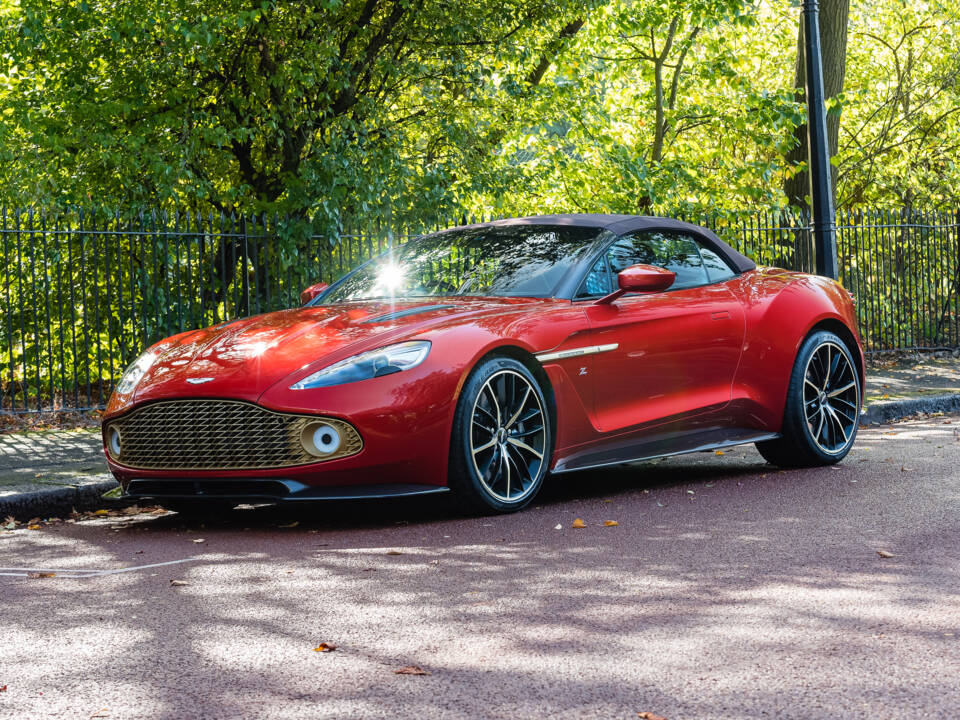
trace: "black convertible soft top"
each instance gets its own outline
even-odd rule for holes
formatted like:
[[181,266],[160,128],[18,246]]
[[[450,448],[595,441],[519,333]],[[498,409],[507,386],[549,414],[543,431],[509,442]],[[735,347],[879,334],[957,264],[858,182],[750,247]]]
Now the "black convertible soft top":
[[620,235],[640,230],[661,230],[691,233],[728,261],[739,274],[754,269],[757,264],[728,245],[707,228],[678,220],[658,217],[609,214],[563,214],[525,217],[499,220],[479,224],[474,227],[521,225],[556,225],[575,226],[605,229],[615,234]]

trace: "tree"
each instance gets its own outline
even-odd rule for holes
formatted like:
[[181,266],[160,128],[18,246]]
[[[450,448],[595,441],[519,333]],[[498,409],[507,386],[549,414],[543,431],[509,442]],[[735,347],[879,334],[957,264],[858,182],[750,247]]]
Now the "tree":
[[848,91],[844,93],[844,123],[841,131],[837,164],[839,179],[837,198],[840,207],[859,207],[884,204],[910,208],[917,204],[927,209],[955,208],[960,196],[960,169],[955,159],[960,148],[960,39],[954,31],[959,13],[957,3],[909,4],[899,0],[874,0],[868,6],[855,7],[851,21],[848,67]]
[[[820,3],[819,20],[824,90],[829,109],[827,119],[828,151],[831,158],[837,153],[841,106],[835,102],[843,90],[846,67],[849,0],[824,0]],[[809,194],[809,174],[807,168],[809,153],[806,123],[794,128],[795,143],[785,160],[796,171],[786,176],[782,190],[791,206],[806,207]],[[799,21],[798,28],[794,87],[796,91],[797,102],[804,106],[806,101],[805,38],[803,23]],[[836,170],[832,170],[834,191],[837,180]]]
[[756,74],[757,58],[777,54],[777,44],[788,44],[778,9],[746,2],[653,3],[618,0],[591,13],[570,51],[556,62],[553,76],[543,83],[520,131],[507,137],[502,158],[507,171],[520,171],[520,184],[505,198],[491,192],[483,196],[484,204],[503,214],[571,210],[625,212],[699,212],[707,209],[779,204],[781,192],[774,182],[787,149],[788,132],[800,118],[792,96],[779,75]]
[[538,83],[565,40],[579,29],[576,17],[591,5],[565,0],[512,0],[506,1],[316,0],[309,2],[226,0],[213,8],[203,0],[112,0],[53,3],[25,0],[20,11],[4,16],[3,38],[8,82],[2,109],[16,130],[3,138],[9,164],[2,179],[6,187],[18,187],[23,199],[55,198],[75,202],[101,196],[122,203],[174,200],[210,204],[221,209],[254,207],[320,215],[336,227],[342,210],[361,212],[392,194],[420,199],[414,215],[433,205],[450,205],[457,184],[469,183],[469,157],[454,152],[459,147],[473,147],[484,134],[477,124],[462,122],[488,103],[493,74],[508,82]]

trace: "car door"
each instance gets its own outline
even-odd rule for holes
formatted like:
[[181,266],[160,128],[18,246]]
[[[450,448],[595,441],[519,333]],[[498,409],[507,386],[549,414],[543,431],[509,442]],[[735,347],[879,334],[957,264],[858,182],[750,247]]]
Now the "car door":
[[603,432],[611,432],[640,425],[673,420],[721,408],[731,400],[732,384],[739,360],[744,336],[744,310],[725,282],[735,275],[722,259],[690,234],[644,230],[617,239],[584,280],[579,297],[608,292],[615,286],[616,273],[634,264],[651,264],[676,272],[675,284],[664,292],[626,295],[609,304],[590,304],[585,307],[595,344],[607,350],[593,357],[596,426]]

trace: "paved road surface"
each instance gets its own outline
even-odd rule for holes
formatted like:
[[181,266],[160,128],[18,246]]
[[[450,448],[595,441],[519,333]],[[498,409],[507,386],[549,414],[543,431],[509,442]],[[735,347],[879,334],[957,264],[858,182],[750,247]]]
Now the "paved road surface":
[[[643,710],[670,718],[951,718],[960,713],[960,417],[941,417],[864,430],[852,455],[839,468],[778,473],[750,447],[556,479],[535,509],[510,517],[450,520],[439,506],[417,502],[325,506],[295,514],[268,509],[237,510],[224,520],[201,527],[170,514],[106,518],[0,534],[0,566],[59,571],[50,578],[0,577],[0,712],[0,718],[634,718]],[[118,573],[65,577],[187,559],[192,561]],[[394,674],[412,664],[431,672],[423,676]],[[314,652],[322,641],[340,646],[335,652]],[[586,529],[570,528],[576,517],[586,521]]]

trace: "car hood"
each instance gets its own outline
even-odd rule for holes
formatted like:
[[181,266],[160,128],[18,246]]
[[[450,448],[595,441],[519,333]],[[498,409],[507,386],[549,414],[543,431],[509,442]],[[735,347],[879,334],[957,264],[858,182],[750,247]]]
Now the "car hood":
[[537,300],[506,298],[440,298],[391,302],[372,301],[284,310],[237,320],[176,336],[153,347],[159,356],[137,385],[134,402],[173,397],[229,397],[254,401],[268,388],[289,375],[312,365],[317,368],[351,355],[394,341],[398,342],[435,324],[509,310],[511,306],[526,305]]

